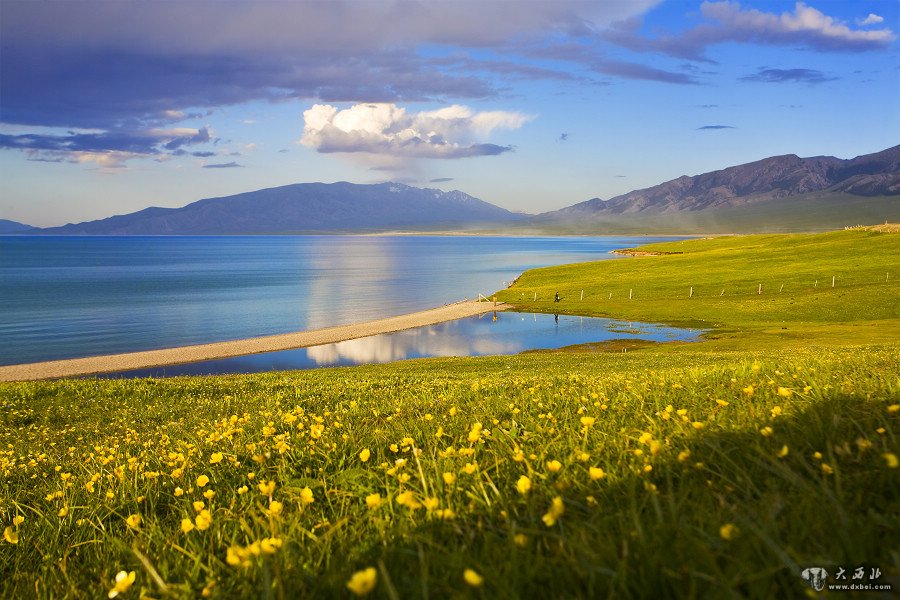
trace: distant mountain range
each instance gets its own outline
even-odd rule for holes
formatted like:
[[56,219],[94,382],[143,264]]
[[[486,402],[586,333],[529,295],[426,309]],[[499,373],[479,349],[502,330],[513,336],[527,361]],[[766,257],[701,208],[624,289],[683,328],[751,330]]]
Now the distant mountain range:
[[158,235],[336,233],[395,231],[482,230],[599,233],[658,233],[788,231],[832,228],[850,225],[900,221],[900,145],[886,150],[847,160],[826,156],[803,158],[793,155],[778,156],[695,176],[684,176],[662,184],[605,200],[595,198],[569,207],[537,215],[516,214],[461,192],[417,188],[398,183],[364,185],[342,182],[297,184],[197,201],[181,208],[150,208],[137,212],[83,223],[40,229],[0,219],[0,233],[79,235]]
[[34,229],[32,226],[14,221],[4,219],[0,219],[0,234],[19,233]]
[[165,235],[254,234],[379,231],[392,230],[430,230],[515,224],[526,218],[458,191],[445,192],[434,189],[421,189],[398,183],[363,185],[340,182],[331,184],[315,183],[289,185],[218,198],[204,199],[180,208],[150,208],[137,212],[89,222],[42,229],[39,233],[78,235]]
[[604,201],[596,198],[559,210],[539,215],[538,219],[552,221],[566,221],[617,215],[654,215],[744,207],[754,204],[815,193],[826,192],[859,196],[891,196],[900,194],[900,145],[880,152],[846,160],[826,156],[803,158],[793,155],[777,156],[692,177],[686,176],[649,188],[635,191]]

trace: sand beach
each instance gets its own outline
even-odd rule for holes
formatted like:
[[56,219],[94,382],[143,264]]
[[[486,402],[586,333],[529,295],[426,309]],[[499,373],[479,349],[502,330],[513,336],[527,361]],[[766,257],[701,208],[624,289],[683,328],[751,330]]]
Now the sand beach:
[[335,326],[322,329],[163,349],[4,366],[0,366],[0,381],[25,381],[69,377],[164,366],[199,361],[219,359],[258,353],[278,351],[327,344],[414,328],[477,315],[509,308],[501,303],[463,301],[423,311],[361,323]]

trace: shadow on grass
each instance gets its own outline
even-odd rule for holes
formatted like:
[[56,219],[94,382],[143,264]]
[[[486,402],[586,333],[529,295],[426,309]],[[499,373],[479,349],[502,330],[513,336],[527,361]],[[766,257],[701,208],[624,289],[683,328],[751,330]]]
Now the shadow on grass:
[[[881,453],[894,446],[883,403],[851,396],[839,396],[814,402],[805,412],[776,419],[774,435],[765,438],[757,431],[705,431],[689,438],[690,460],[678,461],[678,450],[670,448],[653,461],[653,472],[559,489],[536,489],[526,503],[497,501],[477,522],[427,522],[405,538],[369,550],[362,563],[382,561],[401,598],[452,597],[467,592],[462,572],[469,567],[484,575],[483,596],[495,598],[796,597],[809,590],[799,573],[806,567],[823,567],[833,576],[841,566],[851,573],[859,566],[880,568],[882,575],[875,583],[891,583],[899,589],[900,557],[892,540],[900,539],[900,489],[897,469],[887,469]],[[556,494],[565,498],[565,513],[552,528],[540,520]],[[729,523],[735,526],[732,539],[724,540],[719,527]],[[341,582],[329,581],[320,590],[339,588]],[[514,541],[517,533],[527,536],[522,546]],[[776,455],[787,444],[787,456]]]

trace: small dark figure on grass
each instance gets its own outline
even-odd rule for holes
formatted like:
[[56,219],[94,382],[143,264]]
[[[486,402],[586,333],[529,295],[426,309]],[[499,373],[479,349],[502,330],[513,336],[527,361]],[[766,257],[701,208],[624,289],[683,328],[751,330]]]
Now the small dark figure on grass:
[[555,302],[559,302],[560,301],[560,297],[558,292],[556,292],[555,297]]

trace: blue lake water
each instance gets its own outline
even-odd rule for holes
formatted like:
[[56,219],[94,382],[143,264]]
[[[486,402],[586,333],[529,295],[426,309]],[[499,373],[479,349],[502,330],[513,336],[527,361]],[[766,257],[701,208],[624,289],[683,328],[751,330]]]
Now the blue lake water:
[[655,324],[631,323],[602,318],[500,311],[495,315],[489,314],[386,334],[306,348],[274,352],[117,373],[109,377],[135,377],[243,373],[392,362],[412,358],[462,356],[509,355],[532,349],[548,349],[609,340],[694,341],[701,332],[697,330],[674,328]]
[[179,346],[296,331],[369,320],[421,310],[502,289],[525,270],[542,266],[613,258],[610,250],[669,238],[630,237],[343,236],[153,237],[84,237],[0,236],[0,365]]

